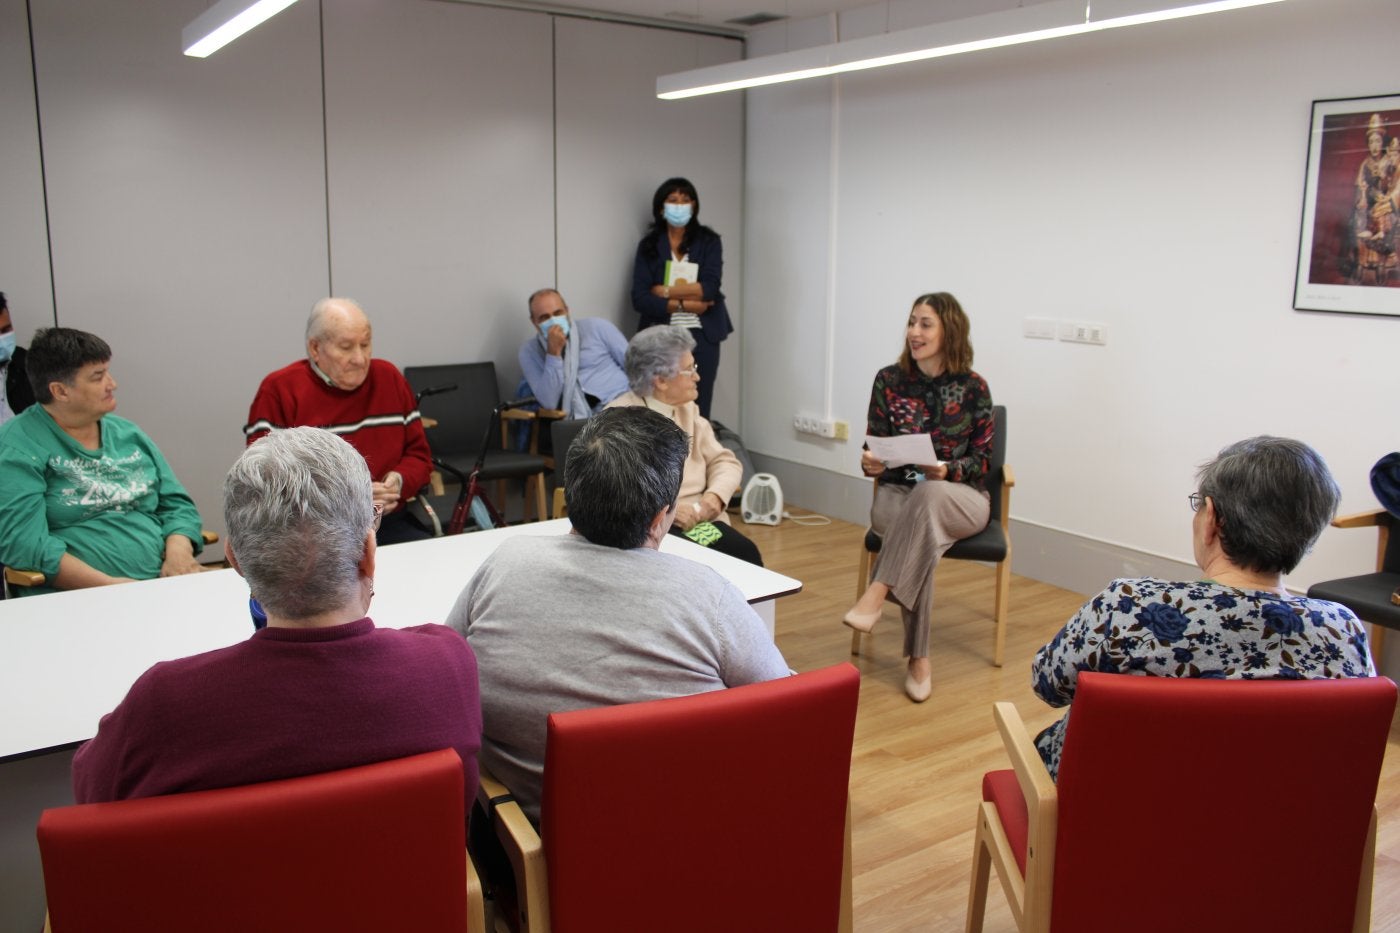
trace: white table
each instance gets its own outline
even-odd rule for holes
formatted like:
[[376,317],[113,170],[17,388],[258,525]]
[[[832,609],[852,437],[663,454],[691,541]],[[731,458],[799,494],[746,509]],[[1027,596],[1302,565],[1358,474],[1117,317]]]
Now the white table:
[[[0,601],[0,760],[83,741],[95,734],[98,719],[117,705],[138,676],[155,663],[234,644],[252,635],[247,584],[231,569],[200,574]],[[473,572],[505,537],[567,534],[569,521],[559,520],[388,546],[379,549],[371,617],[381,626],[398,627],[443,621]],[[661,549],[709,565],[733,583],[774,631],[774,599],[801,590],[799,581],[704,548],[668,534]]]
[[[179,577],[0,601],[0,930],[39,928],[43,914],[41,879],[34,829],[42,808],[72,803],[68,769],[73,746],[94,735],[99,719],[118,704],[137,677],[156,662],[192,655],[242,641],[253,633],[246,582],[230,569]],[[374,599],[369,613],[379,626],[403,626],[443,621],[473,572],[505,537],[568,533],[567,519],[383,547],[378,550]],[[773,632],[775,598],[800,591],[801,582],[668,535],[661,548],[712,567],[736,585]]]

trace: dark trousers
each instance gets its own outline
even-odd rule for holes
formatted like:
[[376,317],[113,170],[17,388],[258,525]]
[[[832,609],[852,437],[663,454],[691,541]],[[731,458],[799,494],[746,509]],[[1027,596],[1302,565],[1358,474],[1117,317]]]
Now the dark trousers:
[[[753,542],[735,528],[721,522],[714,522],[714,526],[720,533],[720,538],[709,545],[711,549],[761,567],[764,566],[759,550]],[[685,537],[685,533],[677,526],[673,525],[669,532],[678,536]]]
[[404,511],[397,511],[384,516],[376,536],[376,542],[379,546],[410,541],[421,540],[432,537],[431,533],[413,516]]

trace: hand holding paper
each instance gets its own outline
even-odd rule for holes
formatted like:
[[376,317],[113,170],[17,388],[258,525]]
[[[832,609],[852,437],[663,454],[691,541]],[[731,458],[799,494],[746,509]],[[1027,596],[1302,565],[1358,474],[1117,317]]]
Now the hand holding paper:
[[927,434],[910,434],[887,437],[866,436],[865,441],[869,451],[881,460],[891,464],[910,464],[922,466],[936,466],[941,464],[934,450],[931,436]]

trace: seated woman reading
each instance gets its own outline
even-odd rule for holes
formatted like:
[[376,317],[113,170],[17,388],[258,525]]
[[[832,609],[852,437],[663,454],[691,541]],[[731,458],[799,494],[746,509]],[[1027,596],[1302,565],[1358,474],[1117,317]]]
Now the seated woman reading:
[[[1203,578],[1175,583],[1151,578],[1118,579],[1087,603],[1034,658],[1031,678],[1036,694],[1055,708],[1072,703],[1080,670],[1152,676],[1227,679],[1307,679],[1375,676],[1364,628],[1348,608],[1334,603],[1289,594],[1280,578],[1294,569],[1333,517],[1341,494],[1323,459],[1307,445],[1292,439],[1262,436],[1231,444],[1198,471],[1197,491],[1191,494],[1193,552]],[[1057,777],[1068,714],[1038,735],[1035,742],[1052,778]]]
[[110,371],[111,350],[106,342],[92,334],[68,328],[39,329],[28,352],[28,375],[37,403],[0,427],[0,564],[43,572],[52,587],[34,587],[30,592],[89,587],[200,571],[195,555],[202,549],[201,520],[193,502],[154,443],[135,424],[114,415],[116,382]]

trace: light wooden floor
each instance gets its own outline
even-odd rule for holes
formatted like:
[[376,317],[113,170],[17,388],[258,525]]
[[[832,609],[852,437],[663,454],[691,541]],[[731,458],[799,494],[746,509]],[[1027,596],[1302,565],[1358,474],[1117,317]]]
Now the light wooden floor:
[[[1013,577],[1005,667],[991,667],[993,570],[978,564],[949,560],[939,567],[931,653],[934,692],[926,704],[914,705],[903,694],[904,667],[898,611],[889,606],[861,658],[849,656],[850,632],[838,620],[855,598],[856,559],[864,528],[838,521],[829,526],[803,527],[788,521],[777,527],[738,524],[759,545],[768,567],[803,581],[803,593],[780,600],[777,613],[777,643],[790,664],[800,672],[851,659],[863,674],[852,767],[855,927],[861,933],[961,931],[964,925],[975,812],[983,772],[1007,765],[990,713],[994,700],[1013,700],[1033,734],[1059,716],[1032,694],[1029,681],[1029,660],[1083,602],[1084,596],[1021,577]],[[1393,728],[1379,790],[1380,820],[1373,915],[1375,931],[1400,930],[1400,728]],[[1016,930],[998,882],[993,879],[985,931],[1007,933]]]

